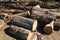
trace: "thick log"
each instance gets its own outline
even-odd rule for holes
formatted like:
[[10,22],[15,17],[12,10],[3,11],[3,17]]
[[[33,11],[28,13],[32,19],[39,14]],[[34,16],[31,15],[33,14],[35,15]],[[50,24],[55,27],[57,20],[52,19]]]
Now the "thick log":
[[15,26],[11,26],[9,29],[9,32],[14,35],[18,37],[18,38],[22,38],[24,40],[32,40],[36,39],[37,40],[37,35],[33,32],[32,32],[29,30],[19,27]]
[[8,13],[0,13],[0,19],[4,20],[6,22],[10,21],[11,19],[12,21],[12,14],[10,13],[6,14]]
[[56,31],[60,30],[60,19],[56,19],[56,21],[54,23],[54,30]]
[[50,23],[51,21],[56,19],[54,15],[47,12],[48,11],[44,12],[36,11],[32,10],[32,12],[30,16],[31,18],[36,19],[41,22],[42,20],[43,24],[45,22],[46,23]]
[[37,26],[37,20],[35,20],[23,17],[19,16],[14,16],[12,21],[12,25],[13,24],[20,26],[21,26],[28,29],[33,31],[36,30]]
[[50,34],[53,32],[54,23],[54,19],[50,24],[45,25],[44,30],[45,33]]

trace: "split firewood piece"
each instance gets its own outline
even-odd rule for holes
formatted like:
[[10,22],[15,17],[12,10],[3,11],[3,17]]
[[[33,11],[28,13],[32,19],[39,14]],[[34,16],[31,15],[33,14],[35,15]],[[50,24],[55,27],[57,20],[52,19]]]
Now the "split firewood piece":
[[14,35],[19,38],[22,38],[24,40],[37,40],[37,35],[33,32],[31,32],[31,31],[24,28],[19,27],[15,26],[11,26],[9,29],[9,33],[13,34]]
[[3,20],[0,19],[0,28],[5,24]]
[[45,25],[44,30],[45,33],[50,34],[53,32],[54,23],[54,19],[50,24]]
[[60,29],[60,19],[56,19],[56,21],[54,23],[54,30],[57,31]]
[[32,31],[35,31],[37,27],[37,20],[35,20],[23,17],[19,16],[14,16],[12,22],[11,23],[16,25],[21,26],[24,28],[28,29]]
[[12,14],[10,13],[0,13],[0,19],[5,20],[3,21],[7,22],[12,19]]

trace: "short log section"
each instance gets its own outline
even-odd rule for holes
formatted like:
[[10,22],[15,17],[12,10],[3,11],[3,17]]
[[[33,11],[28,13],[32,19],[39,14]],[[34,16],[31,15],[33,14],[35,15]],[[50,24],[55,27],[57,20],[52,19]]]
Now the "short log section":
[[28,29],[32,31],[35,31],[37,27],[37,20],[35,20],[23,17],[19,16],[14,16],[12,22],[12,24],[19,25],[17,26],[22,26],[24,28]]

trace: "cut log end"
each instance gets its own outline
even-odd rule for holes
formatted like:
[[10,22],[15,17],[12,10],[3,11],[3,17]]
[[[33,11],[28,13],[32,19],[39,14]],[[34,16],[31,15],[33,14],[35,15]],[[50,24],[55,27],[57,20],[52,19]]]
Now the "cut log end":
[[32,31],[33,29],[33,31],[36,30],[37,26],[37,21],[36,19],[33,25]]
[[48,34],[51,34],[52,32],[52,27],[44,27],[44,32]]

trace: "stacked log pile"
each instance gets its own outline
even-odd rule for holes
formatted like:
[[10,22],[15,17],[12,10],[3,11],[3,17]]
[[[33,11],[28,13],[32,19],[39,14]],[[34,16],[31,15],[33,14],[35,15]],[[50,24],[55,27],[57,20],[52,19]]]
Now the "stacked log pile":
[[[42,9],[39,3],[34,3],[32,2],[32,3],[29,2],[29,3],[21,3],[20,5],[18,2],[17,4],[10,4],[9,5],[7,4],[7,5],[5,5],[5,7],[1,7],[1,9],[0,9],[0,27],[2,27],[4,25],[5,22],[7,25],[9,25],[8,33],[12,34],[13,35],[16,36],[18,38],[23,40],[41,40],[41,34],[42,32],[47,34],[50,35],[51,33],[53,33],[53,28],[55,31],[56,29],[60,29],[60,22],[59,21],[60,21],[60,15],[57,15],[55,12],[47,11],[47,10]],[[50,7],[51,5],[46,4]],[[10,23],[10,25],[8,23]],[[29,3],[30,3],[30,4]],[[54,5],[53,5],[54,6]]]

